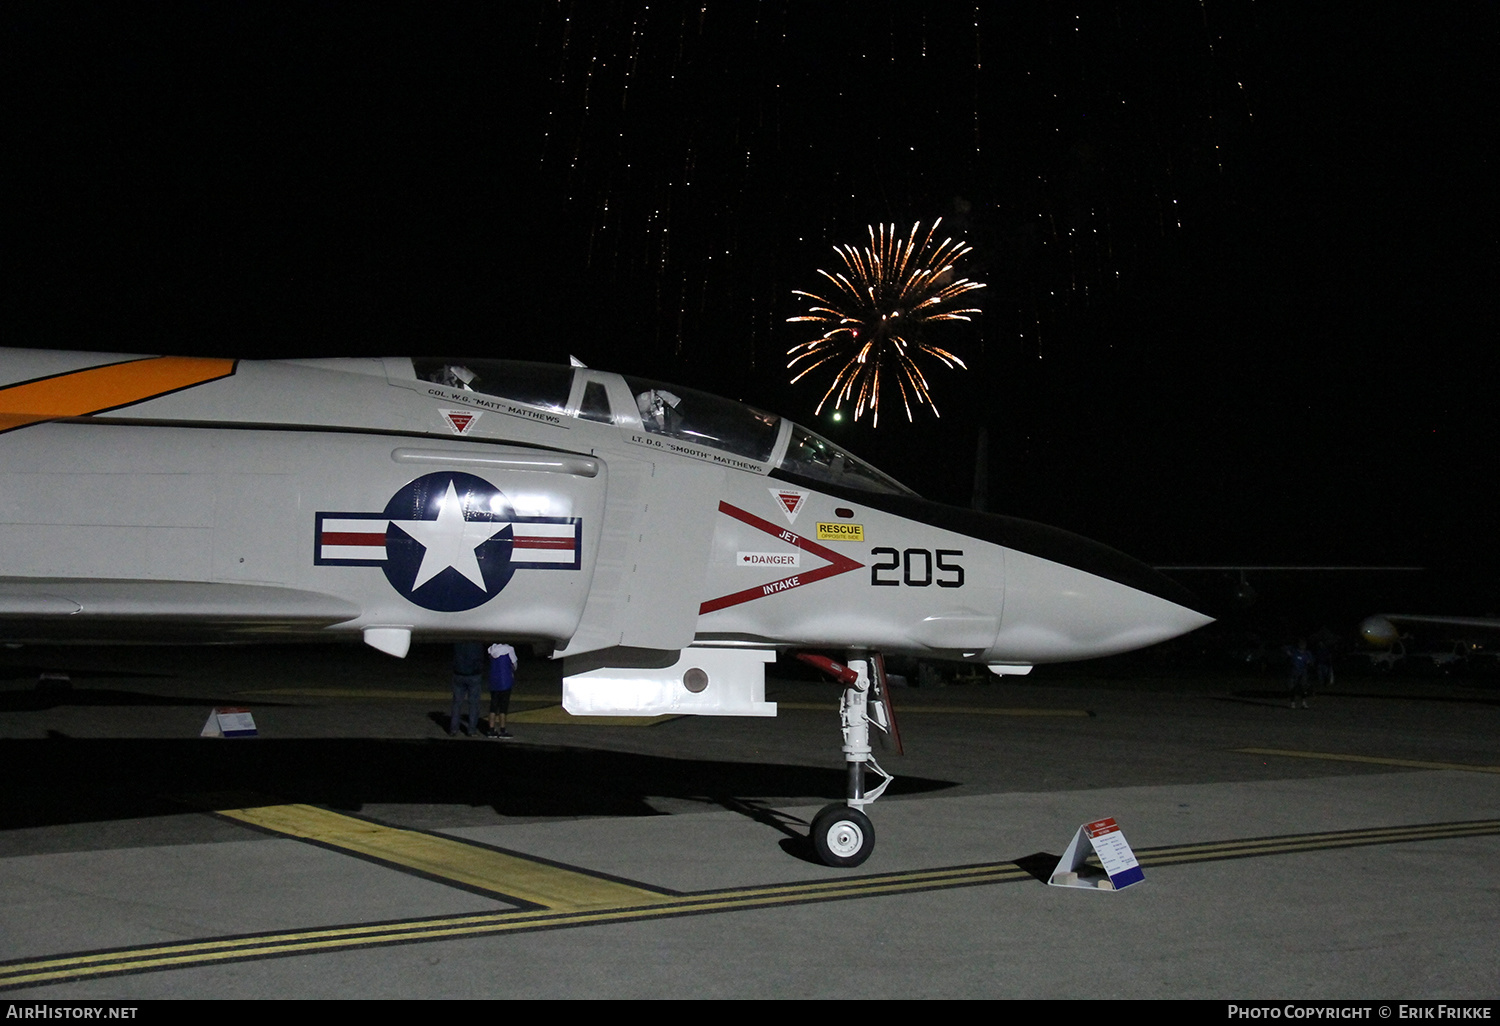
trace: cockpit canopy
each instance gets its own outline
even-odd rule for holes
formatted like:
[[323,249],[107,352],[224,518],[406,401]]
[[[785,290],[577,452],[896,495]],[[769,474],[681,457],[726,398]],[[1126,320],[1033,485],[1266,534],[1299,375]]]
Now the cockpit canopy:
[[565,413],[573,376],[573,368],[558,365],[502,360],[457,360],[445,358],[417,358],[412,361],[416,378],[462,391],[471,391],[506,399],[558,413]]
[[[639,431],[713,449],[812,480],[865,491],[912,495],[911,490],[835,444],[800,425],[742,403],[692,389],[631,376],[613,375],[587,369],[517,361],[420,358],[412,360],[416,379],[460,390],[497,397],[562,415]],[[624,409],[622,394],[616,391],[613,403],[607,385],[611,377],[623,383],[633,403]]]

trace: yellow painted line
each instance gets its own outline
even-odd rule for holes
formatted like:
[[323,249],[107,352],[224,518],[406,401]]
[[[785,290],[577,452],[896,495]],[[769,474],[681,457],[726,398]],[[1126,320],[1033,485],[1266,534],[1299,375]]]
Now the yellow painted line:
[[1374,828],[1258,838],[1248,838],[1219,842],[1207,842],[1176,846],[1164,846],[1151,849],[1156,857],[1171,857],[1181,853],[1199,854],[1217,850],[1247,851],[1258,846],[1274,846],[1284,844],[1291,840],[1300,843],[1333,843],[1348,844],[1373,839],[1405,839],[1421,835],[1450,833],[1455,831],[1482,832],[1500,829],[1500,820],[1483,820],[1411,826]]
[[[294,697],[334,698],[364,700],[375,699],[430,700],[449,700],[452,696],[451,690],[407,690],[348,688],[285,687],[277,688],[242,690],[234,693],[240,696]],[[511,705],[527,705],[538,706],[558,704],[560,700],[557,696],[545,697],[528,697],[514,696]]]
[[247,689],[234,693],[239,696],[270,697],[299,697],[366,700],[390,699],[411,700],[446,700],[451,698],[451,691],[429,690],[408,690],[341,688],[288,688]]
[[[554,697],[512,697],[510,706],[529,705],[530,709],[518,709],[507,715],[506,723],[563,723],[569,726],[651,726],[671,720],[679,720],[682,715],[574,715],[562,707],[561,699]],[[433,702],[452,699],[454,691],[384,691],[353,687],[266,687],[251,691],[235,691],[242,696],[285,697],[322,697],[326,699],[400,699]]]
[[542,708],[511,713],[508,717],[508,722],[527,724],[562,724],[588,726],[650,726],[680,718],[677,714],[646,717],[610,716],[575,716],[567,712],[559,703]]
[[1433,770],[1449,770],[1488,773],[1500,773],[1500,766],[1489,766],[1364,756],[1345,754],[1262,748],[1240,748],[1233,751],[1244,754],[1271,756],[1394,766],[1405,768]]
[[1032,877],[1008,863],[988,867],[974,867],[952,879],[924,879],[920,873],[906,879],[896,876],[867,880],[828,881],[802,888],[774,886],[746,892],[665,898],[653,905],[566,913],[550,910],[482,914],[410,921],[406,923],[319,929],[152,946],[0,965],[0,989],[56,981],[302,953],[311,953],[376,945],[450,939],[563,926],[582,926],[827,901],[1027,879]]
[[1258,857],[1275,854],[1287,854],[1305,851],[1487,835],[1500,833],[1500,820],[1344,831],[1321,834],[1293,835],[1149,849],[1144,855],[1137,853],[1142,865],[1163,866],[1210,860]]
[[[327,952],[377,945],[407,943],[742,910],[1028,880],[1034,878],[1011,862],[994,863],[676,895],[641,890],[651,901],[608,908],[540,909],[432,917],[395,923],[363,924],[223,937],[0,963],[0,989],[79,979],[303,953]],[[1455,837],[1500,834],[1500,820],[1482,820],[1221,841],[1136,850],[1142,866],[1161,867],[1202,861]],[[531,861],[522,856],[510,856],[520,863]],[[548,865],[553,873],[571,871]]]
[[[676,714],[647,717],[610,716],[574,716],[563,709],[557,695],[542,698],[512,697],[512,706],[528,706],[532,708],[509,713],[509,721],[521,723],[597,726],[649,726],[683,717]],[[237,691],[240,696],[306,697],[336,699],[445,700],[451,698],[451,691],[429,690],[378,690],[374,689],[286,687]],[[941,714],[1028,717],[1088,717],[1092,714],[1086,709],[952,706],[916,706],[898,705],[897,714]],[[778,702],[778,709],[827,712],[837,712],[838,702]]]
[[[590,726],[651,726],[682,717],[675,714],[646,717],[608,716],[575,716],[566,712],[557,697],[533,698],[513,697],[512,706],[531,706],[508,714],[508,722],[531,724],[560,724]],[[241,696],[282,697],[308,697],[334,699],[393,699],[435,701],[451,699],[451,691],[401,691],[343,688],[275,688],[235,692]]]
[[217,814],[278,834],[314,842],[448,882],[560,911],[604,907],[622,907],[661,901],[663,893],[513,855],[453,838],[393,827],[301,804],[217,810]]
[[896,705],[897,716],[908,713],[935,714],[952,713],[956,714],[1025,717],[1088,717],[1092,714],[1085,709],[1043,708],[1013,707],[1013,708],[929,706],[910,706],[904,705]]
[[136,403],[187,387],[226,377],[234,372],[234,360],[175,357],[155,357],[70,372],[51,377],[0,388],[0,432],[52,419],[82,416]]
[[787,901],[825,900],[868,896],[924,889],[933,889],[1030,879],[1030,874],[1011,863],[993,863],[971,866],[923,871],[913,871],[869,877],[816,881],[782,885],[773,885],[713,892],[711,896],[715,901],[738,900],[761,902],[769,898]]
[[[614,726],[648,726],[680,718],[676,714],[648,717],[606,716],[574,716],[563,709],[556,695],[544,698],[512,697],[512,706],[532,706],[532,709],[509,713],[509,721],[527,723]],[[451,698],[451,691],[429,690],[384,690],[353,688],[323,688],[288,687],[238,691],[243,696],[331,698],[362,700],[370,699],[445,700]],[[942,714],[1029,717],[1090,717],[1090,711],[1083,709],[1013,707],[1009,708],[958,706],[915,706],[899,705],[897,714]],[[778,708],[804,711],[837,712],[838,702],[778,702]]]
[[[1013,707],[1009,708],[960,706],[914,706],[897,703],[894,708],[898,717],[909,713],[924,714],[951,714],[1030,717],[1090,717],[1090,711],[1083,709]],[[839,703],[778,702],[778,708],[818,711],[836,711]]]
[[400,939],[417,939],[536,929],[541,926],[594,923],[676,915],[697,911],[719,911],[811,900],[830,900],[932,888],[934,883],[956,886],[1023,879],[1030,876],[1007,862],[954,869],[813,882],[663,898],[654,906],[566,914],[552,910],[467,914],[379,924],[322,928],[184,942],[0,965],[0,987],[20,983],[12,974],[70,968],[86,970],[104,965],[106,971],[119,971],[123,962],[135,961],[146,964],[210,961],[206,956],[241,958],[257,954],[386,943]]

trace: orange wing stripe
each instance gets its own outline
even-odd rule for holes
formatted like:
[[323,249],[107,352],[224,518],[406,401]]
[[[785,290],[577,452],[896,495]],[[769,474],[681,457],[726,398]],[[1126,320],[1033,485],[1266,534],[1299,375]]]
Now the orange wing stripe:
[[225,377],[233,373],[235,361],[227,359],[176,357],[156,357],[107,366],[86,369],[0,389],[0,432],[47,420],[87,415],[147,400],[173,391]]

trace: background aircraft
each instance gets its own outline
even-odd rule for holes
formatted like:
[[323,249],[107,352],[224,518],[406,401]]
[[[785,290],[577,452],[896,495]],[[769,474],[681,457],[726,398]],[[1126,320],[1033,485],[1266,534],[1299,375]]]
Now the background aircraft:
[[[1429,664],[1436,669],[1447,673],[1484,660],[1495,660],[1494,639],[1500,635],[1500,617],[1466,617],[1400,613],[1371,615],[1360,622],[1359,631],[1362,639],[1377,650],[1369,654],[1373,666],[1389,671],[1397,663],[1407,659]],[[1412,626],[1425,635],[1425,643],[1407,648],[1413,634],[1401,631],[1401,626]],[[1435,639],[1427,628],[1444,628],[1443,632]]]
[[1412,624],[1440,626],[1492,632],[1500,630],[1500,618],[1438,616],[1413,614],[1375,614],[1362,621],[1359,629],[1362,638],[1374,646],[1389,646],[1401,638],[1397,624]]
[[[814,822],[813,842],[826,862],[853,865],[869,856],[874,830],[862,811],[890,782],[870,751],[869,728],[886,729],[881,652],[967,661],[1001,673],[1027,673],[1034,664],[1115,654],[1177,636],[1210,621],[1184,589],[1147,567],[1095,542],[1038,524],[934,504],[810,430],[771,413],[689,389],[581,367],[437,359],[241,361],[12,350],[0,355],[0,631],[5,642],[242,641],[348,637],[401,657],[413,640],[508,639],[536,643],[564,660],[564,706],[577,715],[775,715],[764,697],[764,667],[782,649],[834,650],[825,667],[845,688],[841,714],[850,784],[845,802],[829,806]],[[866,791],[867,767],[883,782]]]

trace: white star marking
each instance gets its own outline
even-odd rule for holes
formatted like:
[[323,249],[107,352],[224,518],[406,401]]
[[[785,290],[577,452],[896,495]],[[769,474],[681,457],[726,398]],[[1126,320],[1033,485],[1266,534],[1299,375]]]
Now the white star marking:
[[504,522],[466,520],[454,483],[450,480],[436,520],[391,521],[425,548],[424,555],[412,587],[414,591],[449,567],[454,568],[483,591],[488,591],[474,550],[508,525]]

